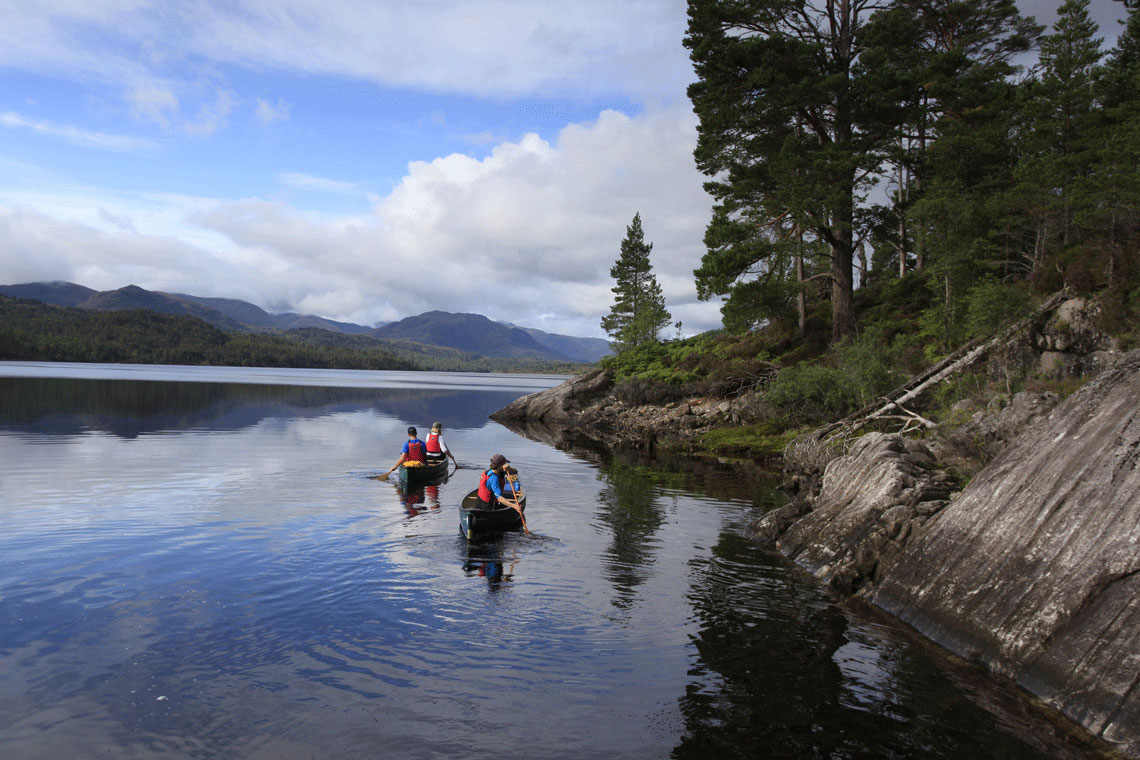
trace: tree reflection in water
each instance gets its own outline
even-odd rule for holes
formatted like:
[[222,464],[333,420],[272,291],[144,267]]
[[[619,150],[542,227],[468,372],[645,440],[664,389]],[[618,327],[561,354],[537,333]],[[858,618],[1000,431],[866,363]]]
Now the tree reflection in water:
[[901,632],[895,624],[876,624],[836,603],[840,601],[812,577],[747,538],[739,526],[726,526],[708,560],[694,561],[690,603],[700,631],[692,639],[695,650],[689,684],[680,702],[686,732],[672,753],[674,758],[959,758],[963,747],[989,746],[992,758],[1084,757],[1063,740],[1040,735],[1041,716],[1027,722],[1025,733],[1010,729],[1019,721],[995,706],[1004,690],[986,679],[981,685],[968,684],[950,667],[933,667],[929,650]]
[[518,392],[484,391],[478,393],[450,390],[391,388],[361,388],[135,380],[87,380],[56,378],[0,378],[0,429],[38,435],[78,435],[94,430],[128,438],[155,432],[185,430],[235,431],[254,426],[266,419],[314,418],[334,413],[367,410],[425,425],[435,419],[447,419],[449,429],[478,429],[488,424],[488,415],[518,397]]
[[599,496],[597,519],[612,533],[612,542],[603,555],[604,570],[616,593],[613,604],[620,609],[627,609],[634,603],[637,587],[647,579],[649,566],[653,564],[655,550],[658,544],[654,537],[665,521],[665,512],[659,496],[659,488],[650,469],[613,460],[600,470],[599,477],[606,486]]

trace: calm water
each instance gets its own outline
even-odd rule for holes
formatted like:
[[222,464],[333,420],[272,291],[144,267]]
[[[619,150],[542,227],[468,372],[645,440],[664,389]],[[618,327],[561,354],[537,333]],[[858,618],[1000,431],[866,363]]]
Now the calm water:
[[[676,472],[565,452],[525,439],[486,419],[489,413],[552,379],[509,376],[0,364],[0,390],[0,755],[5,758],[614,757],[643,758],[1082,757],[1057,730],[1010,693],[946,660],[890,622],[837,603],[814,579],[742,538],[744,525],[780,500],[769,484],[714,467]],[[470,546],[458,534],[457,502],[477,482],[478,467],[496,450],[513,459],[529,492],[528,522],[534,532]],[[466,466],[440,486],[409,494],[371,477],[391,466],[409,423],[423,428],[443,420],[448,444]]]

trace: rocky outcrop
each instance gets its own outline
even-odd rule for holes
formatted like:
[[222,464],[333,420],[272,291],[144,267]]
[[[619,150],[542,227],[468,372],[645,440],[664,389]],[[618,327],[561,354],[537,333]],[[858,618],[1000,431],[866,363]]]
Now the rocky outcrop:
[[[981,410],[953,432],[922,444],[896,435],[868,434],[826,465],[818,492],[766,516],[753,527],[756,535],[774,540],[782,551],[838,589],[856,591],[948,648],[1014,680],[1096,734],[1140,758],[1140,352],[1133,351],[1063,402],[1050,394],[1021,394],[1001,410]],[[956,475],[942,465],[958,460],[985,464],[958,494]]]
[[[859,439],[848,454],[832,461],[825,470],[820,493],[810,501],[812,509],[785,532],[776,542],[781,551],[838,589],[851,592],[873,578],[883,557],[896,553],[916,527],[920,527],[947,505],[957,485],[953,476],[933,466],[935,460],[924,444],[898,436],[872,433]],[[773,516],[767,515],[754,527],[759,536],[774,532],[763,522]]]
[[998,455],[945,511],[895,556],[883,560],[881,583],[868,594],[872,600],[949,648],[972,657],[1010,677],[1106,739],[1123,744],[1132,755],[1140,753],[1140,356],[1134,353],[1124,364],[1103,374],[1072,396]]
[[1054,376],[1096,374],[1111,366],[1120,356],[1120,346],[1118,341],[1100,331],[1097,325],[1101,307],[1097,302],[1079,298],[1072,298],[1064,302],[1054,311],[1049,319],[1034,335],[1035,347],[1039,353],[1036,369],[1039,373]]
[[[537,426],[550,428],[559,440],[587,439],[610,448],[631,448],[652,452],[659,442],[682,442],[691,440],[715,427],[744,424],[761,420],[772,414],[755,391],[730,399],[697,397],[678,402],[659,404],[631,404],[622,400],[616,392],[612,371],[600,369],[571,379],[556,387],[522,397],[490,416],[495,420],[513,427],[534,430]],[[550,431],[538,435],[550,438]]]
[[572,420],[588,404],[606,395],[613,388],[613,373],[605,369],[598,369],[570,379],[553,388],[523,396],[490,416],[493,420],[539,423],[564,423]]

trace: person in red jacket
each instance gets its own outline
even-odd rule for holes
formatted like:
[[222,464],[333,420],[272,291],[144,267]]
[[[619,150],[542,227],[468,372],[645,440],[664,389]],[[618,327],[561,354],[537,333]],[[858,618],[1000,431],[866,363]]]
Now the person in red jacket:
[[430,464],[442,461],[449,457],[458,468],[458,463],[441,437],[442,429],[442,424],[438,421],[433,423],[431,430],[425,443],[426,451],[426,462]]
[[396,464],[382,477],[386,477],[398,467],[406,462],[424,462],[426,453],[426,444],[417,437],[417,431],[415,427],[409,427],[407,431],[408,435],[408,440],[403,445],[401,454]]
[[487,508],[491,508],[500,503],[521,511],[517,498],[517,493],[521,493],[521,485],[518,481],[516,476],[512,476],[508,467],[509,461],[503,454],[496,454],[491,457],[490,468],[482,473],[478,491],[478,498]]

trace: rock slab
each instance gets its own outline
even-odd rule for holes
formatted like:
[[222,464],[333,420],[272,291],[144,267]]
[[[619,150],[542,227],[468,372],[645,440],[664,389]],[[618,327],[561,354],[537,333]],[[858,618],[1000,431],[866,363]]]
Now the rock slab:
[[[1134,756],[1140,757],[1140,352],[1134,352],[1067,399],[1001,451],[956,498],[933,516],[896,552],[880,555],[874,584],[863,588],[864,595],[934,640],[1013,679],[1085,727]],[[904,475],[886,473],[872,479],[865,487],[888,491],[902,486]],[[848,522],[859,528],[858,498],[850,499]],[[828,561],[826,553],[810,547],[801,549],[814,562]]]

